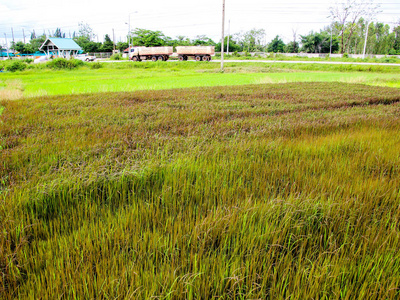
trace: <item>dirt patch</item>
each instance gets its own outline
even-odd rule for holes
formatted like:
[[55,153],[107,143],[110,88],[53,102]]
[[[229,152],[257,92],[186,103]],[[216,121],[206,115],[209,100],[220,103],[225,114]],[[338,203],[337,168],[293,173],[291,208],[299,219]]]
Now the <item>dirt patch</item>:
[[3,89],[0,89],[0,99],[5,100],[12,100],[21,99],[23,96],[24,91],[24,87],[22,81],[20,80],[9,80],[11,81],[6,81],[4,82],[5,86]]

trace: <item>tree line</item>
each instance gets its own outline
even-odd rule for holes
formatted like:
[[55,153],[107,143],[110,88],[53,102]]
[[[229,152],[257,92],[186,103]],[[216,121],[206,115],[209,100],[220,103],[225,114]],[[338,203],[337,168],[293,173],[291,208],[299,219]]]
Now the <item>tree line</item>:
[[[224,46],[224,51],[235,52],[262,52],[285,53],[337,53],[362,54],[365,46],[365,54],[379,54],[400,55],[400,22],[392,28],[387,24],[379,22],[368,22],[364,17],[360,17],[354,21],[347,21],[337,18],[328,26],[317,32],[312,31],[305,35],[298,35],[294,29],[291,42],[285,43],[279,35],[267,43],[265,29],[252,29],[246,32],[240,32],[225,37]],[[185,36],[178,36],[174,39],[165,35],[163,32],[137,28],[131,31],[127,37],[127,41],[114,44],[109,35],[105,35],[104,42],[95,42],[96,35],[88,24],[80,23],[78,33],[74,32],[72,37],[85,52],[111,52],[115,49],[123,51],[131,45],[138,46],[165,46],[214,45],[217,53],[221,51],[221,42],[217,43],[205,35],[199,35],[192,39]],[[28,43],[18,42],[12,44],[12,49],[23,54],[35,53],[48,37],[66,37],[64,33],[58,27],[55,32],[49,36],[44,35],[36,36],[34,30]]]

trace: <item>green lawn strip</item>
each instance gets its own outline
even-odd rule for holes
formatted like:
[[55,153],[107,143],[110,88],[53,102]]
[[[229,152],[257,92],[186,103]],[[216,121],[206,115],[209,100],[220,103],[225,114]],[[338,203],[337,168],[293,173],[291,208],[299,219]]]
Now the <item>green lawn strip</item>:
[[330,66],[312,65],[296,66],[287,64],[241,63],[228,63],[224,74],[218,72],[220,65],[213,63],[208,64],[184,63],[151,63],[147,62],[141,63],[124,62],[112,64],[103,63],[104,67],[99,69],[82,68],[77,70],[61,71],[45,70],[30,70],[18,73],[3,73],[0,79],[3,85],[11,84],[23,86],[23,93],[26,97],[46,95],[126,91],[167,89],[206,86],[225,86],[234,85],[293,82],[314,81],[333,81],[358,83],[396,87],[400,86],[400,72],[390,67],[372,67],[344,65],[340,66]]
[[164,74],[160,75],[156,74],[147,74],[139,76],[132,72],[118,72],[119,74],[108,75],[99,73],[97,77],[84,74],[59,74],[62,76],[55,76],[56,74],[46,78],[35,79],[24,82],[25,86],[24,94],[27,96],[86,93],[127,91],[142,90],[151,90],[181,88],[207,86],[219,86],[242,85],[253,83],[278,83],[293,82],[316,81],[335,81],[361,83],[373,85],[384,85],[389,84],[394,87],[398,87],[400,82],[400,76],[395,76],[391,74],[371,74],[345,73],[322,73],[318,72],[296,73],[273,73],[269,74],[259,73],[255,73],[247,74],[243,73],[213,74]]

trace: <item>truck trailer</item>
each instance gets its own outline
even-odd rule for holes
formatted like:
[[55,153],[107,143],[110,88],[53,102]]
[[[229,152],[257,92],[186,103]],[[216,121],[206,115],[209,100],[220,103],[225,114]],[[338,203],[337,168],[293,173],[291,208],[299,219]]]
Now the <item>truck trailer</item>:
[[166,61],[170,58],[168,57],[173,54],[173,47],[165,46],[163,47],[135,47],[130,49],[130,54],[129,58],[133,61],[138,61],[147,60],[158,61],[156,60],[162,61]]
[[212,56],[215,54],[215,47],[213,46],[176,46],[178,57],[180,61],[184,61],[188,60],[188,57],[192,57],[197,61],[210,61]]
[[[133,61],[151,60],[154,61],[160,60],[161,61],[167,61],[173,53],[173,47],[167,46],[162,47],[134,47],[130,49],[129,58]],[[197,61],[211,61],[211,56],[215,55],[215,46],[177,46],[177,55],[180,61],[187,61],[189,57],[193,57]]]

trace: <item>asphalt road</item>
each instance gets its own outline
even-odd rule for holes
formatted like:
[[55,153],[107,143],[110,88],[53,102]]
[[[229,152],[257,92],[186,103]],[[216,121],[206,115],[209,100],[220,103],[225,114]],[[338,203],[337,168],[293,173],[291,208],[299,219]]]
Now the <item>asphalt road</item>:
[[[299,64],[322,64],[343,65],[362,65],[381,66],[393,66],[400,67],[400,64],[388,63],[374,63],[352,62],[345,62],[323,61],[296,61],[266,60],[224,60],[224,63],[233,62],[251,62],[272,63],[278,63]],[[221,62],[221,60],[213,60],[213,62]]]
[[[400,64],[388,63],[374,63],[352,62],[347,62],[325,61],[291,61],[271,60],[224,60],[224,63],[228,63],[232,62],[239,63],[262,63],[269,64],[276,63],[299,64],[320,64],[343,65],[350,65],[383,66],[389,66],[400,67]],[[115,62],[113,63],[126,62],[126,60],[113,60],[115,61],[96,59],[96,61],[110,63]],[[220,63],[222,61],[213,59],[212,62],[216,62]],[[170,60],[167,62],[174,62],[178,60],[176,60]],[[188,62],[197,62],[193,60],[192,60],[188,60]]]

